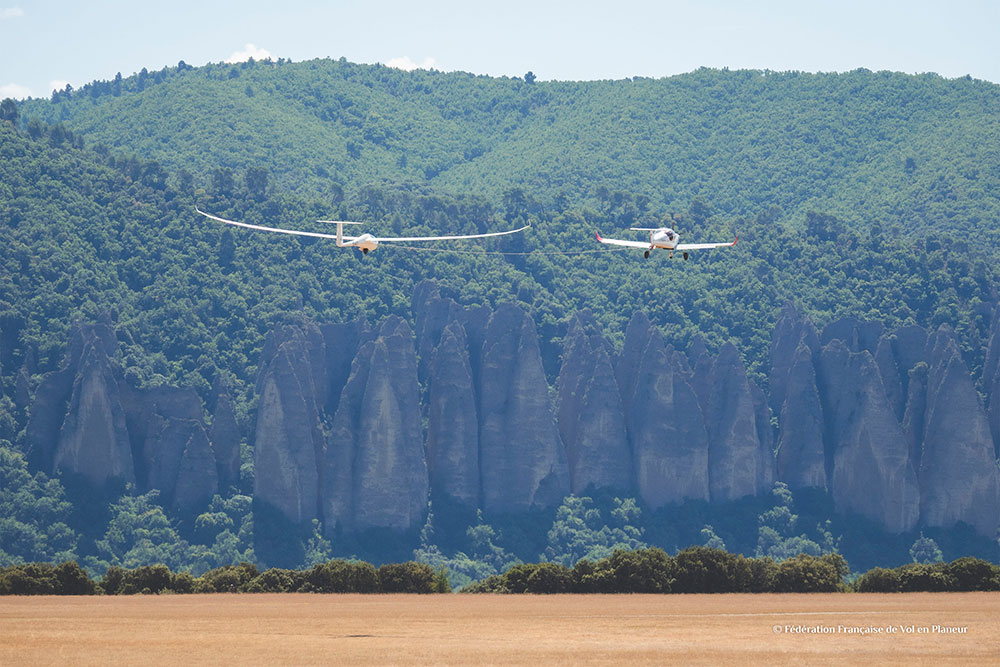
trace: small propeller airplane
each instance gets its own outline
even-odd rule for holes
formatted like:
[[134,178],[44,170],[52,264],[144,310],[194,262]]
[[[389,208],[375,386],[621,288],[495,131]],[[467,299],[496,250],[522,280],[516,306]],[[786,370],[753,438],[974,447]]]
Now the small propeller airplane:
[[343,236],[343,225],[360,225],[365,223],[344,221],[318,220],[317,222],[337,225],[336,234],[330,234],[284,229],[252,224],[225,219],[205,212],[196,207],[198,213],[210,219],[227,224],[246,228],[271,232],[317,238],[335,239],[338,247],[355,247],[365,254],[378,247],[380,243],[389,242],[417,242],[472,239],[502,236],[516,233],[528,229],[527,225],[517,229],[499,232],[467,235],[451,235],[420,237],[377,237],[368,233],[364,233],[359,236],[351,237]]
[[668,227],[659,228],[629,228],[633,231],[644,231],[649,232],[649,242],[643,242],[604,238],[596,231],[596,239],[601,243],[645,249],[644,255],[647,259],[653,249],[665,249],[669,251],[669,255],[672,259],[674,250],[682,252],[683,259],[688,260],[688,251],[694,250],[733,246],[738,241],[738,237],[731,242],[717,243],[679,243],[679,233]]

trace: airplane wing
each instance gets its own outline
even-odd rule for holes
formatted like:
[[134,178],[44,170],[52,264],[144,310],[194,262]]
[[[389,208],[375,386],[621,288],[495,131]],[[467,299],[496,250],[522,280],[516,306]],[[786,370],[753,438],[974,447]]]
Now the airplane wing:
[[530,226],[524,226],[517,229],[499,232],[488,233],[468,235],[453,235],[420,237],[388,237],[374,236],[379,242],[415,242],[432,241],[449,240],[470,239],[501,236],[516,233],[526,229]]
[[701,243],[687,244],[681,243],[676,246],[674,250],[684,251],[688,250],[707,249],[722,247],[727,247],[735,245],[738,240],[738,236],[733,242],[719,243]]
[[598,231],[595,235],[598,241],[605,244],[609,244],[630,247],[640,248],[648,250],[654,248],[649,242],[643,242],[602,238]]
[[[206,217],[227,224],[252,229],[280,233],[318,238],[333,239],[337,238],[336,234],[328,234],[284,229],[265,226],[257,225],[225,219],[202,211],[196,207],[197,212]],[[342,242],[348,242],[353,241],[358,237],[352,237],[342,236]]]

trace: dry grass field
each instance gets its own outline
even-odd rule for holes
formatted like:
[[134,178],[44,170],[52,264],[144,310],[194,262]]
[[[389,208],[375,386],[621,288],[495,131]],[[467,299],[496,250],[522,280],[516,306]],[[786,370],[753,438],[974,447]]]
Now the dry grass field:
[[[957,594],[669,595],[509,595],[400,595],[232,594],[108,597],[0,597],[0,665],[173,665],[203,664],[236,665],[390,665],[399,664],[440,665],[731,664],[848,664],[963,665],[1000,663],[1000,593]],[[957,633],[945,633],[941,628],[965,628]]]

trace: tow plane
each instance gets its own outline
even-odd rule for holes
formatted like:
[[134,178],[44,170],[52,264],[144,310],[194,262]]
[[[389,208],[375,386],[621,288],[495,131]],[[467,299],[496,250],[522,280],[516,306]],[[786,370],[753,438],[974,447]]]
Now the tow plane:
[[336,225],[336,234],[332,234],[285,229],[252,224],[225,219],[205,212],[196,207],[198,213],[210,219],[230,225],[252,229],[277,233],[318,238],[335,239],[337,247],[358,248],[364,255],[375,249],[382,243],[444,241],[472,239],[502,236],[521,232],[530,226],[507,231],[467,235],[450,235],[419,237],[377,237],[369,233],[364,233],[358,236],[343,236],[343,225],[360,225],[365,223],[346,221],[320,220],[316,222]]
[[679,243],[679,233],[668,227],[658,228],[630,228],[631,231],[643,231],[649,233],[649,242],[644,242],[605,238],[601,236],[600,232],[596,232],[596,238],[600,243],[644,249],[644,257],[649,258],[651,251],[657,249],[666,249],[672,259],[674,250],[682,252],[683,259],[688,260],[688,251],[733,246],[738,240],[738,236],[732,242],[714,243]]

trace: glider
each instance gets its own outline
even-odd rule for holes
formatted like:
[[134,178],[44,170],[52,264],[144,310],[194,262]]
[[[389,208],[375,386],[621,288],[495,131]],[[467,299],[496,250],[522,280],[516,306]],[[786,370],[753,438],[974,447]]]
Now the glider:
[[622,246],[640,248],[645,250],[644,256],[648,258],[651,251],[658,248],[668,250],[671,259],[675,250],[681,251],[683,258],[687,260],[689,250],[707,249],[732,246],[738,241],[738,237],[731,242],[717,243],[679,243],[679,233],[667,227],[659,228],[629,228],[633,231],[644,231],[649,232],[649,242],[643,242],[604,238],[596,231],[596,238],[600,243]]
[[451,235],[420,237],[377,237],[371,234],[365,233],[355,237],[343,236],[343,225],[359,225],[364,223],[356,222],[321,220],[316,222],[338,225],[336,234],[329,234],[277,228],[252,224],[225,219],[202,211],[196,207],[196,211],[207,218],[231,225],[252,229],[285,234],[318,238],[335,239],[338,247],[354,247],[366,254],[384,242],[419,242],[470,239],[503,236],[523,231],[527,226],[507,231],[468,235]]

